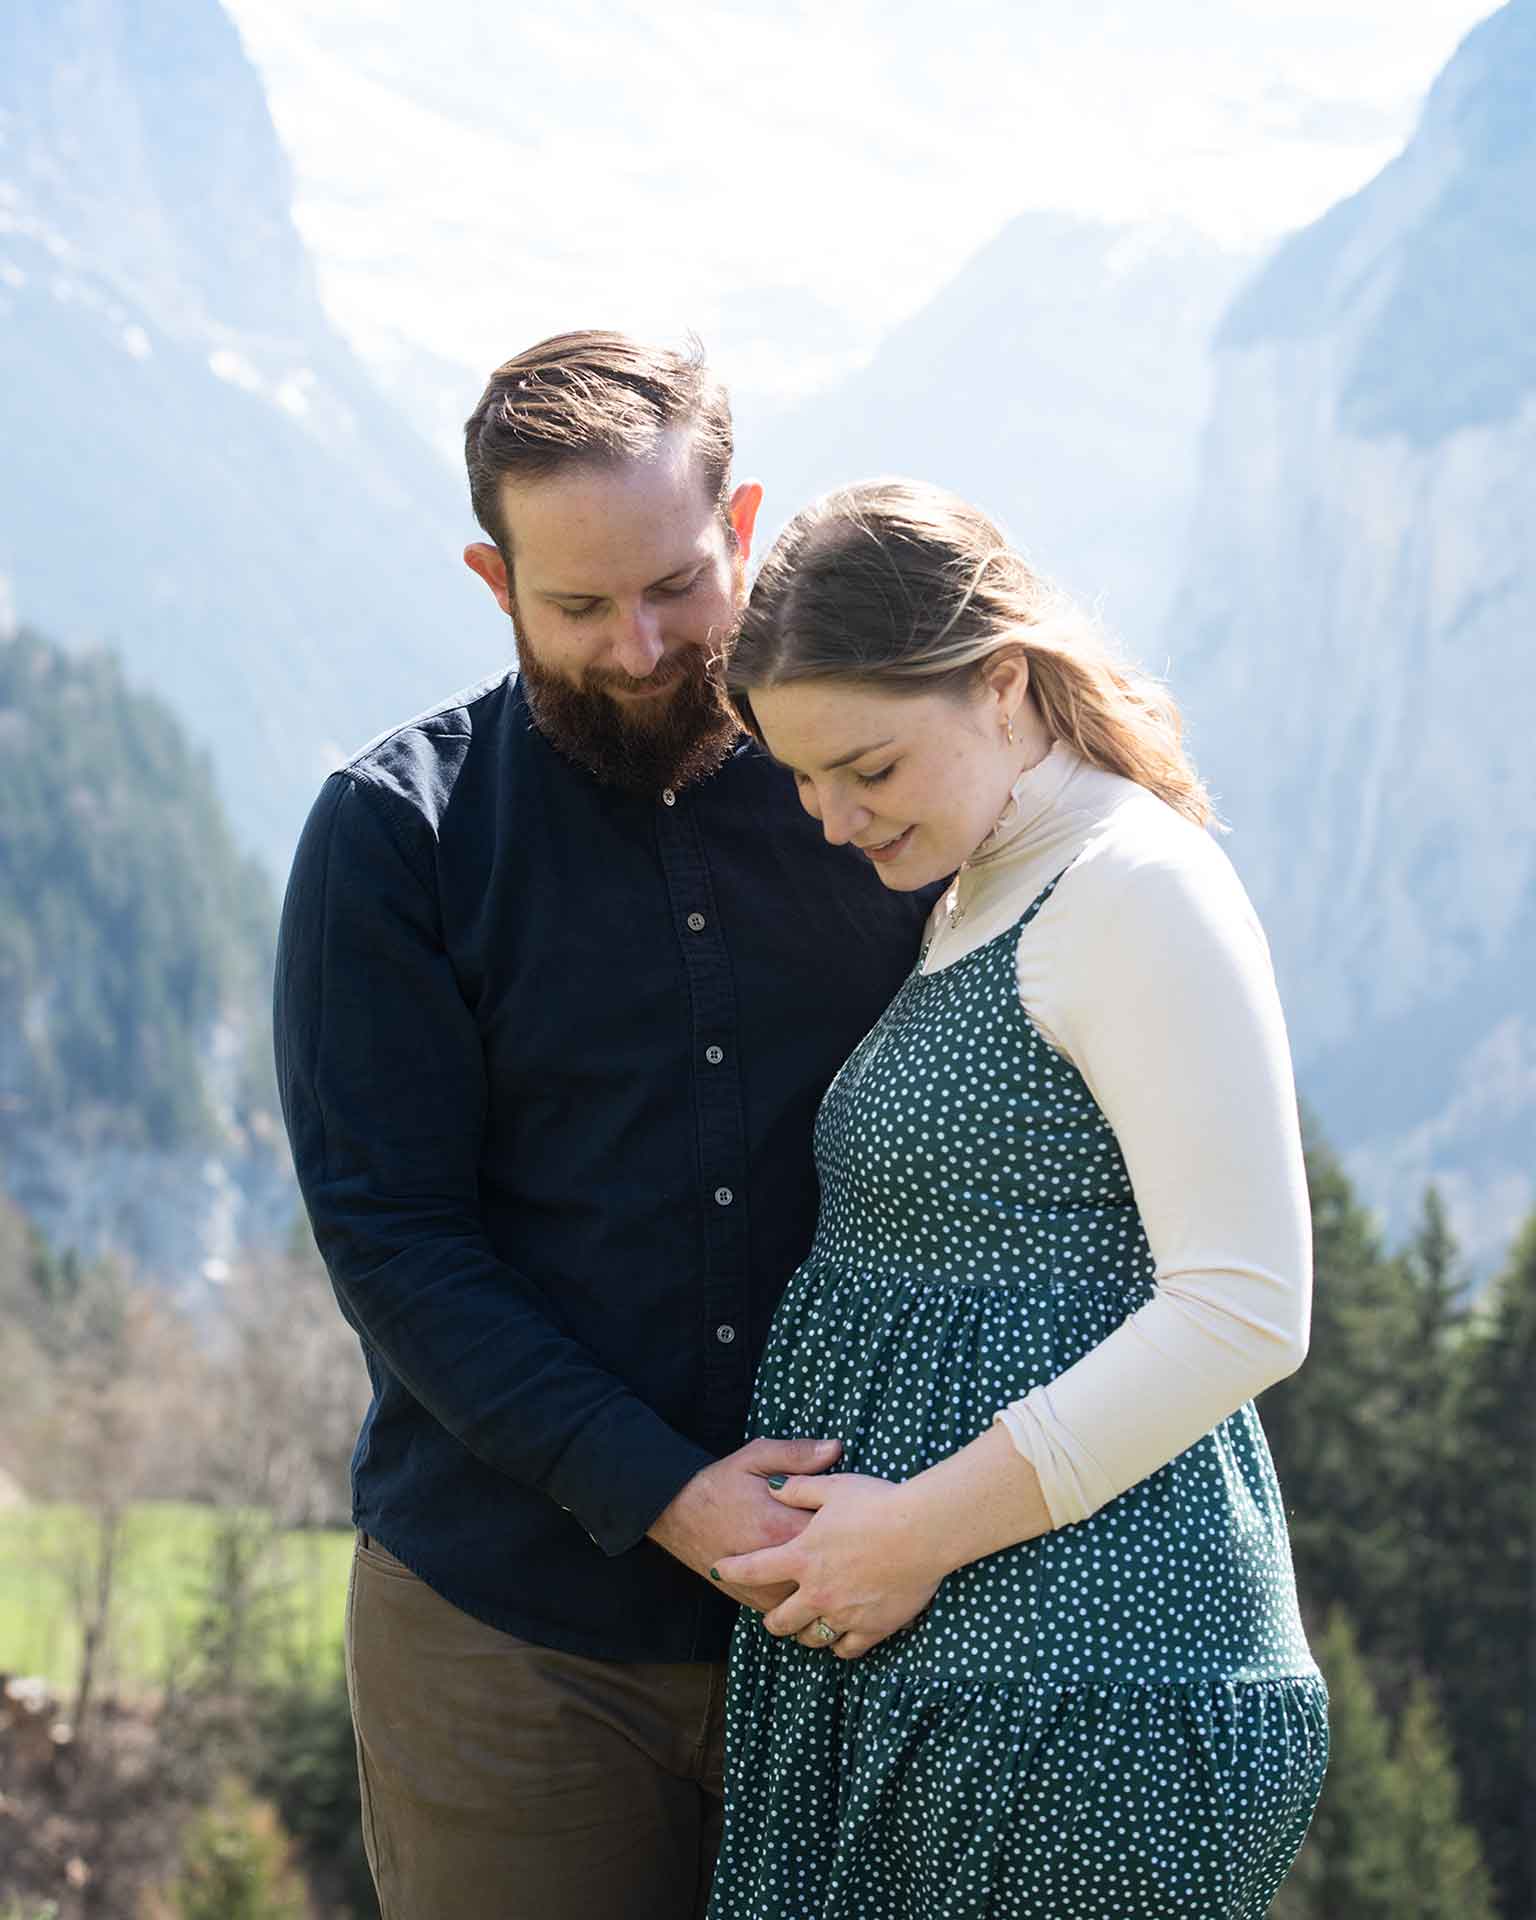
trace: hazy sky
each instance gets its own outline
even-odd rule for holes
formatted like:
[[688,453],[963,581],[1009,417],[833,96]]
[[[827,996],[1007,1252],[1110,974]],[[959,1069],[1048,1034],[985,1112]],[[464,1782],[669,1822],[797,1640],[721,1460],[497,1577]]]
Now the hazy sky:
[[586,0],[432,0],[225,0],[266,82],[275,120],[295,166],[298,216],[334,316],[377,364],[422,351],[483,371],[514,348],[569,325],[612,324],[667,338],[698,329],[737,386],[784,393],[818,383],[864,357],[890,326],[928,298],[1017,211],[1042,207],[1118,221],[1189,222],[1233,248],[1257,248],[1362,184],[1403,144],[1427,85],[1488,5],[1472,0],[930,0],[650,0],[644,8]]

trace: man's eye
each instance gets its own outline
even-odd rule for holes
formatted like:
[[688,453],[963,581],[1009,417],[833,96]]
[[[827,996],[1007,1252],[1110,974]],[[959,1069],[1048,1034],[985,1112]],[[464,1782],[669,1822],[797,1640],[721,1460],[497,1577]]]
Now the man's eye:
[[680,597],[691,592],[698,583],[700,576],[696,575],[680,585],[661,585],[654,590],[663,597]]
[[589,619],[598,609],[601,603],[593,601],[584,604],[579,607],[561,606],[560,610],[565,617],[574,621]]

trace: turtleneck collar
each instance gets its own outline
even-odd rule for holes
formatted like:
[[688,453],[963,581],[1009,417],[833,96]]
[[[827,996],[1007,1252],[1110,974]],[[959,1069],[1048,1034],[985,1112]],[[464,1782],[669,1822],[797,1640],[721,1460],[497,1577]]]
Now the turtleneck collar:
[[1068,743],[1058,738],[1041,761],[1023,771],[1010,790],[1010,797],[996,823],[965,863],[964,871],[983,867],[1018,849],[1045,815],[1055,806],[1075,769],[1081,764],[1080,757]]

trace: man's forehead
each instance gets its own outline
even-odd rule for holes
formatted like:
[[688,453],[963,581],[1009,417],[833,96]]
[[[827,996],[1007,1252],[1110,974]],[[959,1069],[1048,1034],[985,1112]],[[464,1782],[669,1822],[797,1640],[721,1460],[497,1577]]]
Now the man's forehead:
[[544,589],[567,592],[584,590],[575,573],[615,571],[663,578],[692,559],[714,551],[719,538],[719,513],[701,462],[687,442],[681,448],[663,446],[655,457],[616,463],[579,463],[537,480],[502,482],[503,520],[520,577]]

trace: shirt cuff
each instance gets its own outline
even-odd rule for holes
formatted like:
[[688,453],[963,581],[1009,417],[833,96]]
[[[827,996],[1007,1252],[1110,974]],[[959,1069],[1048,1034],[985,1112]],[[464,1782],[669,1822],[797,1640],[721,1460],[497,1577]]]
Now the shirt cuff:
[[606,1555],[613,1557],[631,1549],[643,1539],[654,1520],[697,1472],[714,1463],[716,1456],[676,1432],[640,1401],[627,1396],[610,1404],[568,1444],[545,1483],[544,1491],[577,1520]]
[[1083,1450],[1074,1448],[1051,1412],[1048,1387],[1036,1387],[1027,1397],[1000,1410],[993,1419],[1007,1430],[1017,1451],[1034,1466],[1054,1529],[1086,1520],[1114,1495],[1102,1466]]

